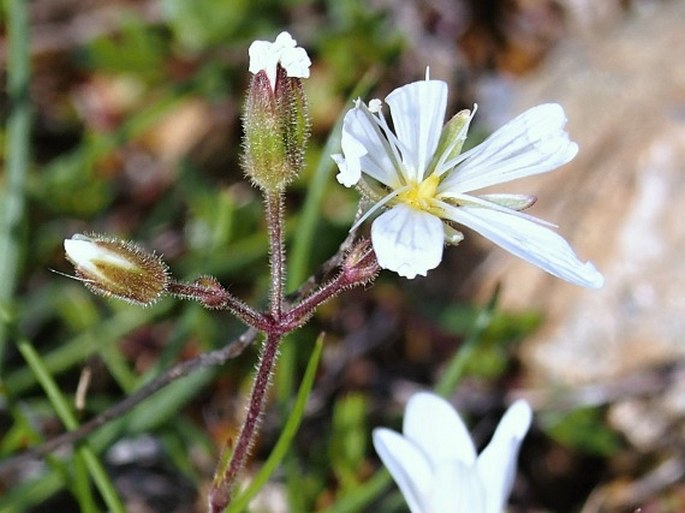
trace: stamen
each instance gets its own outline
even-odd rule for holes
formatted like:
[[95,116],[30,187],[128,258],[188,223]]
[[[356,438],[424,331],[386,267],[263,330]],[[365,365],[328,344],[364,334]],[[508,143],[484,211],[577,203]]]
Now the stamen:
[[382,108],[382,101],[376,98],[371,100],[368,105],[368,108],[370,112],[375,114],[380,113]]
[[376,203],[360,217],[350,230],[350,232],[355,230],[367,219],[380,208],[387,204],[388,202],[407,190],[408,190],[409,186],[405,186],[395,190],[387,195],[382,199]]

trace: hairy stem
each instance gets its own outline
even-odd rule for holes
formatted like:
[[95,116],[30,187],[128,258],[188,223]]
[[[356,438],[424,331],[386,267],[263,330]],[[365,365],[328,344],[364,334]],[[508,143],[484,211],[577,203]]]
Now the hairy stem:
[[340,272],[335,277],[307,296],[284,313],[282,325],[292,330],[302,325],[315,311],[321,304],[345,290],[352,287],[368,283],[375,278],[380,269],[375,254],[369,242],[363,240],[349,250],[342,263]]
[[271,278],[270,305],[269,309],[271,325],[263,328],[266,336],[256,374],[246,416],[230,460],[226,466],[220,465],[215,475],[213,487],[210,492],[208,504],[210,513],[222,512],[230,502],[232,489],[236,478],[244,467],[258,432],[259,425],[264,409],[266,396],[274,369],[283,333],[292,329],[285,325],[283,316],[284,306],[285,260],[283,226],[283,192],[265,192],[266,219],[268,228]]
[[266,217],[269,235],[269,246],[271,277],[270,312],[273,320],[277,322],[280,320],[283,310],[284,290],[286,267],[283,240],[283,195],[281,191],[276,193],[266,193],[265,201],[266,207]]
[[212,280],[206,284],[197,282],[191,283],[185,283],[172,281],[168,286],[169,293],[181,298],[197,301],[207,308],[221,310],[227,310],[237,317],[247,325],[264,332],[270,325],[268,319],[261,313],[251,307],[230,293],[222,287],[216,281]]
[[347,288],[351,285],[344,274],[340,273],[333,279],[291,308],[284,314],[284,323],[293,329],[299,327],[311,317],[318,306]]
[[267,334],[263,347],[249,402],[247,414],[229,462],[224,471],[221,467],[216,471],[224,475],[215,475],[214,484],[209,495],[209,513],[220,513],[227,507],[231,499],[231,492],[235,479],[244,467],[258,431],[265,404],[266,394],[268,390],[278,354],[278,348],[281,341],[281,334]]

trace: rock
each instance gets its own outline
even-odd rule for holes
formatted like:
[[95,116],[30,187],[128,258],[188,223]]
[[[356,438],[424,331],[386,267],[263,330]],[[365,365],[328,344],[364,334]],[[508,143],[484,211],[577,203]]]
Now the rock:
[[503,283],[502,307],[506,309],[536,309],[547,317],[542,328],[524,345],[523,358],[534,383],[580,384],[605,380],[682,358],[685,354],[685,224],[682,218],[685,201],[685,68],[681,65],[685,49],[681,20],[685,19],[685,2],[670,2],[650,12],[634,16],[600,32],[582,31],[567,40],[535,75],[513,86],[516,105],[511,114],[545,101],[559,101],[567,111],[571,136],[581,146],[579,156],[564,169],[507,185],[508,190],[536,194],[540,200],[529,213],[559,224],[559,232],[570,242],[583,260],[590,260],[602,271],[607,282],[601,290],[585,290],[565,283],[500,250],[494,248],[469,282],[483,298],[490,295],[496,282]]

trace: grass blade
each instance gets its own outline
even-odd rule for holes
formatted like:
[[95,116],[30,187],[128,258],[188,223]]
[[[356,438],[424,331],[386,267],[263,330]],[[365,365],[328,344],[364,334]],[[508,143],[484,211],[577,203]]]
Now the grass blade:
[[[29,81],[30,77],[27,2],[23,0],[6,0],[4,4],[7,18],[8,61],[7,76],[7,93],[9,98],[10,110],[7,122],[5,177],[5,190],[0,202],[0,285],[0,312],[11,312],[11,304],[16,284],[21,250],[20,236],[24,218],[25,204],[25,188],[29,159],[30,111],[29,96]],[[12,314],[0,315],[0,366],[3,360],[7,324]]]
[[[28,340],[22,338],[17,345],[18,349],[35,375],[60,419],[67,429],[72,430],[78,428],[78,422],[68,402],[61,392],[36,351]],[[120,499],[114,486],[92,448],[85,442],[77,448],[76,455],[83,460],[105,503],[111,512],[118,513],[126,513],[126,509]]]

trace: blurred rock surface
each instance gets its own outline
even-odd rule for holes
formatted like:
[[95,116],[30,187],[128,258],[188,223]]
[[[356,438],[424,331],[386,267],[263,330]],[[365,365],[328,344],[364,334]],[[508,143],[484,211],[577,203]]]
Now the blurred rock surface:
[[582,148],[578,157],[562,170],[509,185],[509,190],[537,194],[540,200],[530,213],[560,225],[559,232],[568,239],[582,258],[592,260],[606,277],[606,285],[598,291],[580,289],[560,281],[499,250],[493,250],[472,277],[471,286],[483,296],[490,294],[496,281],[503,284],[502,307],[510,309],[535,309],[544,312],[548,321],[524,347],[524,361],[535,383],[577,384],[612,378],[655,365],[680,359],[685,355],[685,258],[685,222],[681,221],[685,199],[685,68],[681,65],[685,49],[682,27],[685,11],[685,2],[662,2],[659,9],[636,12],[609,27],[602,21],[601,30],[578,30],[575,37],[569,37],[535,74],[513,86],[516,112],[543,101],[559,101],[567,111],[570,133]]

